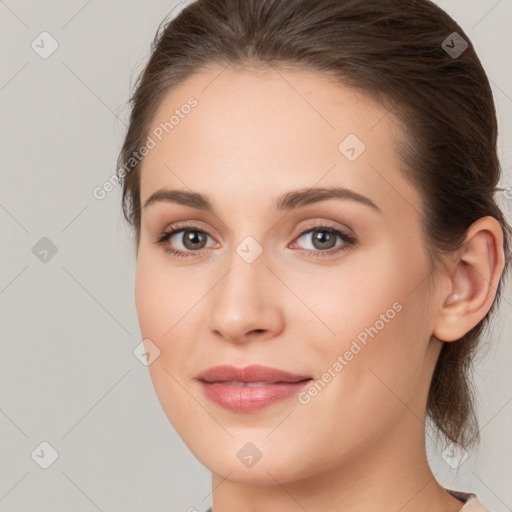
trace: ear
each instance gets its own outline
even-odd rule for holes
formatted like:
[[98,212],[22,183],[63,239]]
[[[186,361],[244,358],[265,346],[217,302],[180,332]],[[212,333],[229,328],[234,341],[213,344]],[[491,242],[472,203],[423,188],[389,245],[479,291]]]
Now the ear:
[[477,220],[468,228],[463,246],[458,252],[459,256],[454,260],[449,277],[451,286],[446,286],[450,292],[440,297],[441,303],[433,330],[433,335],[440,340],[448,342],[458,340],[468,332],[482,320],[490,309],[496,294],[498,284],[503,271],[505,262],[503,244],[503,229],[497,220],[489,215]]

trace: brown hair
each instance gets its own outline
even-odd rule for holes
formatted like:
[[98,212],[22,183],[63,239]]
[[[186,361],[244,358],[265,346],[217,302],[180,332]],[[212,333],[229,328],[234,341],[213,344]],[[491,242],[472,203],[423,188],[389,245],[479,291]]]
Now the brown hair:
[[[138,77],[134,94],[130,99],[131,115],[126,137],[118,159],[118,175],[123,184],[122,200],[124,216],[134,229],[137,249],[140,235],[140,163],[132,158],[129,172],[119,172],[144,143],[154,114],[167,92],[192,74],[214,65],[231,65],[238,69],[254,66],[287,66],[323,73],[344,84],[364,90],[390,107],[391,112],[404,128],[405,139],[397,142],[396,148],[405,165],[404,175],[420,191],[423,203],[421,215],[424,238],[435,271],[443,255],[461,248],[469,225],[481,217],[491,216],[498,220],[504,231],[505,270],[502,274],[493,304],[484,319],[458,341],[444,343],[434,371],[427,402],[427,414],[443,435],[467,449],[479,440],[469,371],[483,328],[499,301],[510,261],[509,240],[511,229],[493,196],[501,173],[497,152],[497,119],[489,81],[469,39],[461,28],[448,14],[428,0],[196,0],[168,22],[163,20],[152,43],[150,60]],[[448,54],[456,40],[459,48],[469,45],[460,55]]]

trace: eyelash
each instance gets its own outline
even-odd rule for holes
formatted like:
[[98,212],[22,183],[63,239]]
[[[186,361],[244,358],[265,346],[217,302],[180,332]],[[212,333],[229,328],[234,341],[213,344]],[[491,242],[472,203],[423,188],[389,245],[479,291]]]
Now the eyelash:
[[[329,256],[349,249],[357,243],[356,238],[332,226],[321,224],[313,224],[307,226],[297,235],[297,239],[301,237],[305,234],[314,231],[325,231],[336,235],[343,240],[344,243],[341,247],[333,248],[323,251],[319,250],[310,250],[304,249],[307,253],[313,257],[320,257]],[[199,251],[183,251],[174,249],[163,245],[174,235],[183,231],[195,231],[204,233],[209,236],[207,232],[193,225],[182,225],[167,231],[163,232],[158,235],[155,244],[163,246],[164,251],[174,256],[181,257],[196,257],[200,256]]]

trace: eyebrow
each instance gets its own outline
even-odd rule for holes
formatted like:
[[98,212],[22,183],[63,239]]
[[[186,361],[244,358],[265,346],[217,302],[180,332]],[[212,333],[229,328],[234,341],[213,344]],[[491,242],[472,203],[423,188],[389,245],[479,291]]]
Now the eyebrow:
[[[273,208],[275,212],[295,209],[329,199],[336,199],[351,200],[370,207],[378,212],[382,213],[381,209],[369,198],[349,189],[341,187],[330,187],[328,188],[308,188],[290,191],[283,194],[276,199],[273,203]],[[164,188],[156,191],[144,202],[144,209],[152,204],[160,202],[174,203],[213,213],[214,209],[207,196],[199,193],[182,190]]]

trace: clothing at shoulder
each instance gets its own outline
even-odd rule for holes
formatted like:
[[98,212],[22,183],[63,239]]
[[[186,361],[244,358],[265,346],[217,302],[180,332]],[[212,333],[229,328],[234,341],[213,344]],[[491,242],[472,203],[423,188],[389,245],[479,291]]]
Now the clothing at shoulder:
[[477,498],[476,494],[472,493],[467,493],[446,489],[446,491],[456,498],[464,502],[463,506],[460,510],[460,512],[490,512]]
[[[460,512],[489,512],[489,510],[483,506],[474,493],[467,493],[446,489],[446,491],[456,498],[464,502],[463,506],[460,510]],[[212,512],[211,506],[206,512]]]

